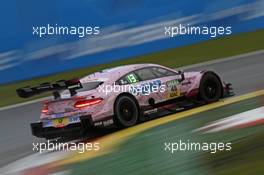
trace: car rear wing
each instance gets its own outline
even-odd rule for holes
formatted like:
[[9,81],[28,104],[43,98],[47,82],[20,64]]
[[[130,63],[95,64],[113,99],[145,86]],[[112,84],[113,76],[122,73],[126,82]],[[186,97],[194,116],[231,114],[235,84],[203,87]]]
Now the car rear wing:
[[79,79],[72,79],[70,80],[61,80],[57,81],[54,83],[46,82],[34,87],[28,86],[21,88],[17,89],[16,91],[19,97],[24,98],[28,98],[41,93],[46,92],[53,91],[53,95],[56,96],[58,96],[58,92],[56,91],[68,89],[70,92],[71,96],[75,95],[76,94],[76,90],[82,88],[82,85]]

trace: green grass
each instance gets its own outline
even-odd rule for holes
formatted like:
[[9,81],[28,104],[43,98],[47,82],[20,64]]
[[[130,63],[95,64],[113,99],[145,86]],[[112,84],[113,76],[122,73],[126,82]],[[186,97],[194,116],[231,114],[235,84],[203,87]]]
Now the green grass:
[[110,67],[127,64],[140,63],[155,63],[174,68],[177,67],[193,64],[234,55],[245,53],[258,50],[264,49],[264,30],[261,30],[253,32],[245,33],[228,37],[225,37],[204,42],[188,46],[177,48],[167,50],[159,52],[141,56],[131,58],[110,63],[80,69],[56,74],[45,77],[36,78],[31,80],[23,81],[10,84],[2,85],[0,87],[0,106],[4,106],[38,98],[43,96],[47,96],[47,93],[41,96],[37,96],[32,98],[24,99],[17,97],[15,90],[20,87],[28,85],[32,85],[39,84],[45,82],[54,81],[67,78],[68,79],[77,77],[81,77],[90,73]]
[[233,151],[229,153],[225,152],[222,152],[215,156],[212,156],[212,158],[209,163],[215,170],[215,175],[222,175],[237,174],[241,175],[256,174],[262,174],[264,170],[263,163],[264,165],[263,155],[264,157],[264,142],[261,142],[261,140],[264,140],[264,135],[262,130],[262,133],[257,133],[248,137],[244,139],[239,140],[237,144],[234,144],[233,149]]
[[[71,174],[77,175],[96,174],[98,175],[103,174],[113,175],[122,174],[150,174],[154,175],[167,174],[188,175],[192,174],[199,175],[214,174],[218,175],[241,174],[251,174],[258,175],[262,174],[264,170],[263,163],[264,149],[263,151],[264,127],[260,125],[254,127],[224,131],[208,134],[202,134],[198,132],[190,132],[193,130],[203,126],[210,122],[239,113],[262,106],[262,96],[208,111],[189,117],[174,121],[154,128],[141,133],[129,139],[120,145],[114,148],[114,152],[93,159],[75,163],[63,168],[70,170]],[[232,151],[218,151],[214,154],[204,151],[176,151],[172,154],[164,150],[164,142],[179,143],[179,140],[197,143],[208,143],[231,142]]]

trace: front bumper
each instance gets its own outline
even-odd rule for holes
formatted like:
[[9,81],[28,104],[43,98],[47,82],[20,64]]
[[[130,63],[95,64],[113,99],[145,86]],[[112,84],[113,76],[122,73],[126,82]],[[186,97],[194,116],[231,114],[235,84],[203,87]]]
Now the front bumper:
[[71,135],[85,133],[87,130],[92,128],[93,126],[92,119],[90,115],[88,116],[81,116],[80,119],[81,122],[79,123],[70,124],[66,126],[61,128],[49,127],[43,127],[42,122],[32,123],[31,124],[31,129],[32,135],[33,135],[40,138],[55,138],[71,136]]

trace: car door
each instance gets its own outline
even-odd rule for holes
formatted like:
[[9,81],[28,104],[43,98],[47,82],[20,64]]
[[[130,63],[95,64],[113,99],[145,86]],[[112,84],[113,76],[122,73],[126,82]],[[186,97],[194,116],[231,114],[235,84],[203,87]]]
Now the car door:
[[[144,93],[141,99],[144,99],[144,101],[149,102],[149,98],[153,98],[155,102],[155,104],[169,100],[183,96],[185,92],[183,91],[187,88],[182,88],[182,84],[183,80],[182,74],[176,71],[172,70],[162,67],[155,66],[151,66],[151,67],[144,68],[134,71],[135,74],[138,78],[140,83],[141,83],[140,87],[144,86],[149,85],[151,86],[156,85],[156,89],[152,88],[150,92]],[[157,91],[157,87],[158,85],[158,89]]]
[[183,88],[182,87],[181,82],[182,84],[182,78],[183,78],[179,72],[171,70],[161,67],[152,67],[152,70],[155,75],[161,80],[165,88],[165,93],[163,93],[163,101],[169,100],[180,97],[185,93]]
[[144,68],[141,68],[137,70],[131,72],[122,77],[118,82],[118,84],[125,86],[129,85],[130,89],[129,91],[134,95],[140,104],[141,106],[145,106],[149,105],[149,100],[152,99],[156,102],[154,103],[159,103],[167,100],[179,97],[181,93],[180,94],[179,87],[180,89],[179,83],[179,79],[181,78],[177,72],[158,67],[148,67]]
[[[131,72],[122,77],[118,82],[119,85],[125,86],[129,86],[129,92],[135,96],[141,106],[145,106],[149,105],[149,99],[152,98],[156,101],[154,102],[159,102],[163,100],[163,95],[165,95],[161,93],[162,89],[160,89],[162,82],[152,71],[150,67],[145,67],[147,68],[141,68],[137,70]],[[165,91],[164,89],[163,92]]]

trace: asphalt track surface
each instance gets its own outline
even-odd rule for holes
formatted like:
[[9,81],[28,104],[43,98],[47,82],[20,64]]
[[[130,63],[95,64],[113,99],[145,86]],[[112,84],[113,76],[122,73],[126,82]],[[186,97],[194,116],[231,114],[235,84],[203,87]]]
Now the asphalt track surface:
[[[41,107],[40,101],[35,103],[17,107],[10,109],[0,111],[1,122],[0,125],[0,158],[0,167],[1,167],[11,162],[30,154],[35,153],[31,150],[33,149],[32,142],[36,142],[40,140],[33,137],[30,132],[29,123],[39,120],[39,114]],[[264,89],[264,52],[253,55],[244,57],[233,59],[221,62],[204,65],[192,68],[186,69],[186,71],[206,70],[212,70],[216,72],[227,82],[232,82],[234,90],[237,95],[246,94],[244,93],[252,92],[257,90]]]

